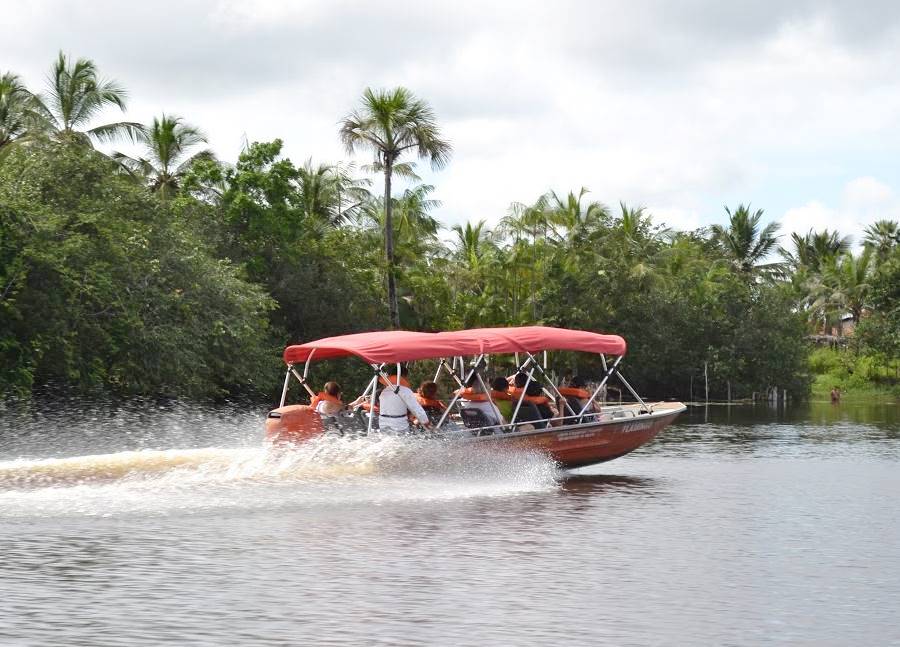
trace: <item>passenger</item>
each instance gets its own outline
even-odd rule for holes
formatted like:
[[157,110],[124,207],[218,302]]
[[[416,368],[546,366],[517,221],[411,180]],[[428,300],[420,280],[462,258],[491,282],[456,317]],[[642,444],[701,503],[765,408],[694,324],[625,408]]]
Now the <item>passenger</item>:
[[[489,400],[480,380],[477,375],[469,379],[468,385],[461,393],[460,403],[463,410],[473,411],[477,411],[482,414],[483,420],[481,425],[466,425],[469,426],[497,426],[505,423],[503,417],[495,404]],[[464,422],[467,416],[463,412]]]
[[[521,397],[525,386],[528,381],[528,375],[523,372],[517,372],[512,379],[513,386],[510,387],[509,392],[513,399],[513,410],[517,406],[520,399],[521,398],[521,403],[516,419],[516,423],[522,422],[535,423],[528,426],[529,430],[535,428],[542,428],[547,426],[539,421],[543,418],[536,404],[527,394],[523,399]],[[524,430],[522,427],[518,430]]]
[[[541,419],[548,420],[554,419],[559,417],[559,412],[549,398],[543,393],[543,389],[538,382],[532,381],[528,386],[526,390],[526,398],[530,401],[535,404],[541,416]],[[559,420],[550,423],[556,425],[560,424]]]
[[[583,377],[576,375],[570,381],[569,386],[560,387],[559,392],[565,399],[565,403],[559,402],[559,410],[565,414],[571,415],[572,412],[578,414],[589,404],[584,413],[599,413],[601,408],[599,404],[592,399],[592,393],[588,390],[586,381]],[[565,406],[566,402],[571,410],[570,412]]]
[[323,417],[333,417],[338,415],[341,411],[358,406],[363,402],[364,396],[358,398],[348,405],[344,405],[341,399],[342,389],[338,382],[330,381],[324,385],[323,390],[313,397],[310,406]]
[[435,425],[440,419],[447,407],[445,403],[437,398],[438,387],[436,383],[431,381],[426,381],[421,383],[418,391],[416,395],[416,399],[428,416],[429,420]]
[[417,422],[427,428],[431,428],[431,423],[425,411],[419,403],[407,380],[408,368],[403,366],[400,372],[400,379],[398,384],[396,372],[388,377],[390,381],[380,380],[385,386],[378,395],[379,428],[383,431],[394,433],[409,431],[409,425],[408,414],[412,414]]
[[507,379],[502,377],[495,377],[492,382],[491,397],[504,420],[507,421],[511,420],[515,407],[515,402],[513,397],[509,392]]

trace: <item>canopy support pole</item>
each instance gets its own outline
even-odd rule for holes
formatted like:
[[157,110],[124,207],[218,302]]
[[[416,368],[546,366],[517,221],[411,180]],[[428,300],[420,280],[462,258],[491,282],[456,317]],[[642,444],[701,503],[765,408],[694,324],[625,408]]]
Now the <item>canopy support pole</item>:
[[[603,370],[605,373],[608,369],[606,356],[605,352],[600,354]],[[607,403],[607,392],[604,390],[602,400],[602,406],[605,406]]]
[[286,371],[280,403],[279,408],[285,406],[286,399],[289,387],[289,381],[291,373],[291,369],[289,365]]
[[[480,373],[476,373],[480,384],[490,403],[495,410],[499,414],[499,409],[494,402],[490,391],[484,381]],[[497,416],[501,419],[499,419],[497,424],[502,425],[502,415]]]
[[457,383],[462,389],[463,386],[463,382],[459,375],[453,366],[445,363],[445,369]]
[[[526,394],[528,387],[532,379],[535,368],[532,368],[527,375],[527,379],[525,384],[522,388],[522,392],[518,400],[510,423],[515,425],[515,422]],[[531,360],[531,358],[524,363],[523,368],[527,366]]]
[[[573,416],[577,415],[569,404],[567,399],[561,394],[555,384],[550,380],[545,371],[546,365],[542,368],[536,361],[534,362],[539,372],[546,380],[564,406]],[[552,395],[546,388],[542,388],[545,394],[552,397]],[[529,352],[529,357],[533,358]],[[546,359],[546,350],[545,352],[545,361]]]
[[[461,389],[455,393],[454,396],[434,428],[435,430],[440,429],[443,424],[450,413],[453,407],[461,397],[462,389]],[[468,383],[472,376],[480,366],[484,357],[483,353],[474,361],[471,368],[462,385]]]
[[317,349],[313,348],[305,363],[304,367],[303,376],[304,380],[307,378],[310,365],[312,359],[315,354]]
[[371,364],[375,371],[375,373],[366,390],[367,393],[371,389],[372,393],[368,415],[367,431],[367,435],[371,434],[373,426],[374,413],[376,404],[376,399],[377,383],[381,370],[381,366],[375,364]]
[[315,393],[308,384],[304,376],[303,376],[297,372],[293,365],[290,365],[289,370],[305,389],[307,391],[311,398],[314,398],[316,394]]
[[649,409],[641,398],[626,379],[623,377],[621,373],[617,374],[618,379],[622,382],[637,401],[641,406],[641,412],[649,412]]
[[593,393],[588,401],[581,410],[578,415],[580,424],[587,410],[593,403],[594,399],[605,385],[610,377],[616,372],[619,364],[622,360],[624,356],[619,356],[613,364],[607,369],[603,378]]

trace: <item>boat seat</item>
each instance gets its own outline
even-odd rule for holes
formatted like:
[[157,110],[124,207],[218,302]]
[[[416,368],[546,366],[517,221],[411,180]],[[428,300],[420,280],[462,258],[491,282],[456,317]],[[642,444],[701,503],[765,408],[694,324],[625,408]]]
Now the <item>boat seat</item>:
[[491,422],[481,410],[473,408],[461,408],[460,413],[463,424],[466,428],[473,429],[487,427],[491,426]]
[[545,416],[542,415],[537,405],[532,402],[523,401],[517,417],[517,423],[527,423],[531,424],[537,429],[546,428],[546,423],[544,420]]

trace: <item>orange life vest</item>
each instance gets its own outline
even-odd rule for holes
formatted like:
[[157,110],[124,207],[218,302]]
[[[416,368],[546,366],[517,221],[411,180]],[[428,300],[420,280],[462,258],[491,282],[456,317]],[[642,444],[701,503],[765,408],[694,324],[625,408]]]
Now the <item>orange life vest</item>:
[[559,387],[558,392],[563,396],[572,397],[580,399],[591,399],[591,393],[584,389],[572,387]]
[[[533,403],[537,405],[549,404],[549,400],[545,395],[537,396],[531,396],[525,395],[524,401]],[[510,395],[517,399],[522,395],[523,389],[515,387],[510,389]]]
[[427,398],[423,394],[416,392],[416,398],[419,404],[424,408],[428,408],[437,409],[442,411],[446,408],[446,404],[440,400]]
[[343,402],[339,398],[325,392],[320,392],[312,398],[310,405],[311,408],[315,411],[320,403],[324,401],[335,403],[343,406]]
[[488,396],[484,393],[476,392],[471,388],[465,388],[457,391],[461,399],[472,402],[483,402],[488,401]]

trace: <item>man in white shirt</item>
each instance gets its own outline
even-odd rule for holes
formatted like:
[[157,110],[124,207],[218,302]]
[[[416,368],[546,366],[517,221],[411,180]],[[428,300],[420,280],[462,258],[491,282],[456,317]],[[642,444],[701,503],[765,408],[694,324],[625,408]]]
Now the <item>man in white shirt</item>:
[[410,411],[420,424],[427,428],[431,427],[427,414],[417,400],[406,379],[408,368],[404,365],[401,369],[400,382],[398,386],[396,373],[390,375],[390,383],[382,389],[378,396],[379,414],[379,427],[381,431],[389,433],[409,432],[409,424],[407,415]]

